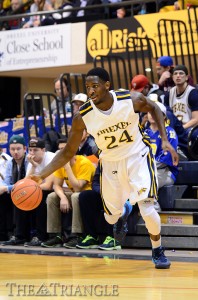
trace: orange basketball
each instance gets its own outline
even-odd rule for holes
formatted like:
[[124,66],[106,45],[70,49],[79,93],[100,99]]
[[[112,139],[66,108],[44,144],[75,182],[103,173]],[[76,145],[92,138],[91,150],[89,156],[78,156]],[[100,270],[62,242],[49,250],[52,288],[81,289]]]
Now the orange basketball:
[[30,179],[26,178],[23,179],[18,181],[17,181],[15,185],[13,187],[11,193],[11,197],[13,202],[15,206],[22,210],[27,211],[35,209],[40,203],[42,199],[42,190],[38,184],[34,181]]

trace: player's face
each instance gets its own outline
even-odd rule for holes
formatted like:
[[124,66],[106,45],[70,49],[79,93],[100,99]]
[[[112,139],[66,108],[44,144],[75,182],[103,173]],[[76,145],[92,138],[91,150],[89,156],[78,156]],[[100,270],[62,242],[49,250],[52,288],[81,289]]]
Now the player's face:
[[91,99],[94,103],[96,106],[104,102],[107,94],[108,93],[110,84],[109,81],[105,82],[98,78],[100,77],[97,76],[88,76],[86,79],[86,86],[88,98],[92,98]]
[[14,159],[16,162],[22,160],[24,156],[26,151],[26,147],[21,144],[17,144],[19,143],[15,144],[10,144],[9,150],[11,155]]

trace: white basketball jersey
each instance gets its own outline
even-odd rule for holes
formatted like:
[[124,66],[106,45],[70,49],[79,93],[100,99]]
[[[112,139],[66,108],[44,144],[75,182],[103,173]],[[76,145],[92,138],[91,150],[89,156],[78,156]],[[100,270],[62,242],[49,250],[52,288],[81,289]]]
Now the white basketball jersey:
[[148,144],[147,141],[143,138],[139,124],[139,114],[134,112],[133,104],[131,98],[130,91],[121,89],[114,91],[109,91],[113,96],[114,101],[113,106],[111,113],[107,115],[98,110],[94,104],[92,100],[89,101],[82,105],[80,109],[80,113],[87,128],[88,133],[90,133],[95,139],[95,141],[101,151],[100,158],[111,161],[115,161],[121,159],[134,155],[145,149],[145,151]]
[[186,89],[182,95],[178,96],[177,97],[176,91],[176,87],[171,88],[169,94],[169,105],[173,111],[174,115],[184,124],[185,124],[190,121],[192,117],[192,113],[190,108],[188,104],[188,99],[189,93],[195,88],[189,85],[188,85]]

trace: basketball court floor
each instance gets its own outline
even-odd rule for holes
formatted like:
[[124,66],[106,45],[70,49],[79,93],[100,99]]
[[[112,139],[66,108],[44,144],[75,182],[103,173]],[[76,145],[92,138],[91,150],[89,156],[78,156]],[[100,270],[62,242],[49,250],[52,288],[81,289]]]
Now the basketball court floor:
[[48,299],[60,300],[61,299],[99,299],[106,300],[110,299],[129,300],[184,300],[188,299],[193,300],[198,299],[198,252],[189,250],[185,251],[177,250],[175,251],[167,250],[166,254],[170,259],[172,263],[171,268],[167,270],[156,270],[151,260],[151,250],[135,249],[126,249],[115,251],[100,251],[95,249],[89,250],[71,249],[60,248],[48,249],[40,247],[32,248],[26,248],[22,246],[9,246],[6,247],[0,246],[0,300],[17,299],[39,300]]

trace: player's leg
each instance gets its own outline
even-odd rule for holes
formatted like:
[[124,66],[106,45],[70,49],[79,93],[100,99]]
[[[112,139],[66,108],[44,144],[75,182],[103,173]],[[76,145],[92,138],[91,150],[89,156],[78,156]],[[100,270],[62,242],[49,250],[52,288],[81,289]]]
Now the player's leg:
[[161,269],[166,269],[170,267],[170,263],[168,259],[164,254],[164,250],[161,245],[161,222],[160,217],[156,210],[154,208],[153,200],[151,199],[144,199],[146,200],[139,201],[138,204],[143,220],[144,218],[146,228],[147,228],[149,233],[152,246],[152,258],[156,268]]
[[118,162],[102,162],[102,183],[101,187],[102,193],[102,197],[105,213],[104,215],[106,220],[109,224],[115,224],[113,229],[115,240],[121,241],[125,236],[128,230],[127,227],[127,219],[132,210],[132,206],[129,201],[125,201],[129,198],[130,191],[130,187],[128,183],[128,180],[126,168],[126,162],[124,158]]
[[101,188],[101,196],[105,213],[104,214],[106,221],[110,224],[115,224],[118,220],[123,214],[124,210],[124,205],[129,196],[129,188],[125,186],[127,181],[123,179],[123,185],[121,182],[121,178],[126,176],[122,171],[122,166],[124,163],[122,160],[118,162],[110,161],[102,161],[101,170],[101,176],[100,180]]

